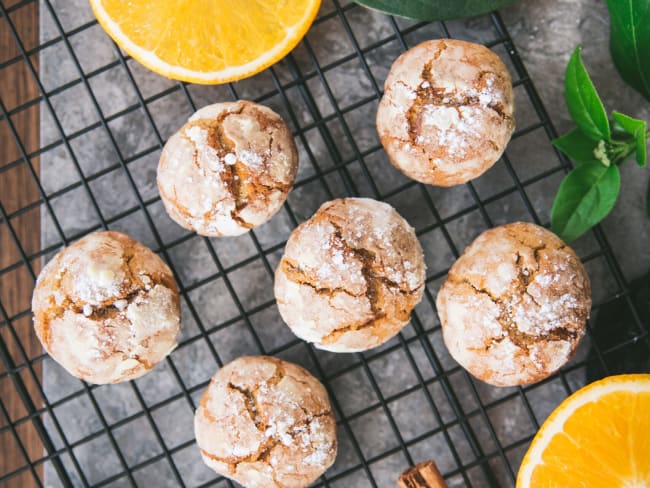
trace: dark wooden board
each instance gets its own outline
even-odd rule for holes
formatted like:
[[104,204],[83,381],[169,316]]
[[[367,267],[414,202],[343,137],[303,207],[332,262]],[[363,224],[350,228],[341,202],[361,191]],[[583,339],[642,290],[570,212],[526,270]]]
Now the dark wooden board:
[[[38,200],[39,194],[26,164],[22,162],[10,169],[0,170],[0,200],[6,212],[11,214]],[[37,97],[39,93],[38,88],[26,63],[21,60],[0,70],[0,98],[8,111]],[[10,317],[29,308],[33,286],[33,280],[26,266],[22,265],[14,270],[0,276],[0,300]],[[11,219],[11,224],[27,254],[35,253],[40,247],[40,210],[37,208]],[[39,146],[39,105],[36,104],[13,115],[11,121],[18,136],[28,152],[36,150]],[[11,14],[11,20],[27,50],[38,45],[38,1],[20,8]],[[12,432],[8,430],[0,435],[0,476],[26,466],[27,462]],[[25,416],[27,412],[11,377],[6,376],[0,379],[0,397],[10,417],[14,421]],[[33,332],[31,317],[27,316],[11,322],[15,332],[27,355],[31,358],[41,355],[41,346]],[[34,461],[44,457],[43,445],[31,422],[23,422],[15,428],[29,458]],[[0,226],[0,270],[20,261],[21,257],[6,223],[2,222]],[[6,120],[0,120],[0,167],[20,158],[20,152]],[[5,19],[0,17],[0,63],[19,55],[19,50]],[[24,360],[14,336],[7,327],[0,327],[0,333],[15,363],[23,364]],[[3,487],[29,488],[37,485],[30,471],[26,471],[0,484]],[[24,368],[19,374],[37,408],[42,404],[34,380]],[[0,413],[0,427],[7,426],[7,420]],[[30,162],[38,173],[39,162],[36,158]],[[36,273],[39,269],[39,259],[32,263]],[[38,363],[34,368],[39,378],[41,373]],[[42,465],[35,470],[42,479]],[[37,66],[39,56],[34,56],[31,61]],[[6,371],[4,364],[0,363],[0,374]]]

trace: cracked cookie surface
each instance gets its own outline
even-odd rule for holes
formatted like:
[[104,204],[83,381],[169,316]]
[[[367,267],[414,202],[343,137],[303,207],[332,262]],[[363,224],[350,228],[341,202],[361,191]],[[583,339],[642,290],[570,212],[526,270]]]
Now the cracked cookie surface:
[[483,174],[500,158],[514,130],[512,81],[506,67],[497,55],[483,45],[449,39],[442,39],[424,42],[408,50],[395,61],[385,82],[385,90],[377,111],[377,129],[382,143],[392,163],[406,175],[418,181],[438,186],[450,186],[464,183]]
[[168,140],[161,154],[157,176],[158,187],[164,206],[170,217],[180,225],[201,235],[209,236],[240,235],[269,220],[282,206],[294,182],[298,165],[297,150],[290,131],[280,116],[267,107],[245,101],[211,104],[196,112],[183,127]]
[[268,356],[240,357],[226,365],[215,374],[204,394],[196,411],[194,424],[197,443],[206,464],[220,474],[236,481],[247,488],[303,488],[315,481],[334,462],[337,450],[336,423],[326,391],[320,382],[307,371],[297,365]]
[[477,378],[496,386],[510,386],[534,383],[549,376],[570,360],[584,334],[591,307],[591,295],[589,278],[577,255],[553,233],[537,225],[518,222],[497,227],[480,234],[451,268],[436,300],[444,341],[454,359]]
[[177,346],[176,340],[180,327],[180,307],[178,291],[170,269],[161,259],[148,248],[123,233],[108,231],[91,233],[64,249],[48,262],[39,275],[34,291],[32,302],[35,331],[47,352],[72,375],[95,384],[115,383],[138,378],[150,370]]
[[318,348],[336,352],[362,351],[380,345],[394,336],[409,322],[411,312],[424,295],[425,265],[422,250],[412,227],[388,204],[365,198],[346,198],[327,202],[308,220],[295,229],[288,241],[284,254],[276,271],[274,289],[276,300],[283,319],[297,336],[314,344]]

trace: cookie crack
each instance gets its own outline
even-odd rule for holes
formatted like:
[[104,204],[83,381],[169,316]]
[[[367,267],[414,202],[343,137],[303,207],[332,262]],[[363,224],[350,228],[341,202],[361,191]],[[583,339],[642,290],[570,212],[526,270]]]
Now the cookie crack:
[[281,263],[281,268],[287,278],[291,281],[297,284],[307,286],[313,289],[318,295],[326,295],[330,297],[337,293],[343,293],[353,297],[359,297],[364,295],[362,294],[355,294],[343,287],[325,287],[320,285],[317,279],[315,279],[309,274],[303,270],[295,263],[285,257]]
[[[513,117],[506,113],[502,103],[491,101],[487,104],[481,102],[481,96],[482,90],[477,90],[478,95],[465,95],[459,96],[459,89],[450,90],[446,88],[437,86],[432,71],[433,64],[447,47],[443,42],[441,47],[437,50],[429,61],[425,63],[420,76],[423,82],[419,84],[415,91],[415,97],[413,103],[406,112],[410,142],[417,147],[417,120],[424,106],[430,105],[456,108],[460,116],[460,107],[477,107],[486,108],[492,111],[504,122],[511,122]],[[483,84],[483,78],[489,74],[499,77],[497,73],[488,70],[484,70],[479,73],[479,86]],[[487,143],[497,150],[499,146],[493,141],[488,139]],[[402,83],[410,89],[406,84]]]
[[532,250],[536,257],[539,252],[550,248],[552,250],[564,250],[567,246],[565,243],[561,242],[557,245],[549,245],[549,242],[545,242],[538,244],[532,244],[528,242],[518,234],[508,227],[507,229],[504,229],[509,238],[516,242],[523,247]]
[[[224,164],[225,174],[224,182],[235,202],[235,208],[230,212],[231,218],[237,222],[243,227],[251,229],[253,225],[244,220],[240,214],[243,209],[248,206],[248,200],[245,190],[245,183],[248,173],[242,162],[238,158],[233,165]],[[235,150],[235,144],[225,133],[223,126],[225,119],[234,114],[240,115],[244,109],[242,106],[238,111],[222,113],[217,119],[218,124],[215,128],[212,135],[209,130],[208,143],[214,138],[216,144],[213,146],[222,160],[228,154],[237,154]]]
[[[238,392],[243,396],[246,409],[257,429],[264,432],[268,427],[268,422],[265,414],[259,403],[257,396],[261,385],[257,385],[252,390],[243,386],[234,384],[233,382],[229,382],[227,387]],[[275,369],[273,375],[262,383],[269,388],[275,386],[286,376],[286,372],[280,361],[270,358],[275,365]]]
[[264,383],[273,386],[277,385],[287,374],[281,361],[275,358],[270,357],[270,360],[274,363],[276,368],[273,375]]
[[496,296],[486,289],[475,286],[468,278],[459,278],[450,274],[449,279],[452,284],[459,285],[464,284],[471,287],[475,292],[487,296],[498,308],[500,312],[496,319],[502,330],[504,336],[497,338],[492,338],[490,342],[484,346],[484,350],[489,350],[495,343],[499,343],[508,338],[514,344],[528,353],[532,344],[541,340],[574,340],[577,336],[577,332],[564,327],[556,327],[543,334],[531,334],[526,332],[522,332],[517,326],[518,325],[510,310],[511,306],[507,303],[512,296],[502,297]]
[[[54,305],[43,313],[42,322],[42,326],[45,336],[48,337],[51,322],[55,320],[63,317],[66,311],[70,311],[77,314],[82,314],[86,317],[92,320],[102,320],[114,318],[123,312],[123,310],[135,301],[138,297],[145,296],[148,290],[143,286],[137,286],[108,299],[95,306],[91,306],[91,311],[88,315],[84,309],[89,303],[82,300],[73,301],[67,294],[59,305]],[[151,287],[158,285],[167,287],[163,281],[155,278],[151,278]],[[126,301],[125,305],[118,308],[116,303],[122,301]]]
[[331,410],[326,410],[326,411],[318,413],[319,414],[312,414],[311,416],[313,420],[313,418],[317,418],[329,416],[333,415]]
[[267,462],[271,452],[280,442],[280,440],[274,437],[268,439],[261,443],[257,450],[247,456],[241,456],[221,457],[211,453],[204,449],[200,449],[204,456],[214,461],[229,465],[228,468],[231,473],[235,473],[238,465],[244,463]]
[[439,46],[436,51],[433,55],[424,65],[420,76],[422,80],[427,81],[431,83],[435,80],[433,80],[432,68],[433,64],[442,54],[448,47],[445,41],[440,41]]
[[369,303],[372,317],[369,319],[360,323],[353,323],[340,326],[330,332],[321,338],[320,343],[325,344],[334,342],[341,336],[349,332],[375,327],[379,323],[386,318],[386,314],[383,309],[382,303],[383,297],[382,284],[386,287],[403,295],[408,296],[418,292],[419,288],[412,290],[405,290],[396,282],[385,276],[376,273],[375,269],[376,257],[375,253],[364,248],[358,248],[349,244],[343,237],[342,228],[334,222],[330,222],[334,228],[334,238],[336,242],[339,242],[344,251],[356,257],[361,263],[361,273],[366,284],[364,294]]
[[[536,297],[529,292],[528,287],[535,279],[539,271],[540,264],[539,263],[539,255],[537,250],[534,250],[534,257],[536,266],[531,272],[528,268],[523,266],[522,263],[523,257],[518,251],[516,254],[515,265],[517,269],[518,289],[520,292],[528,296],[536,306],[541,307],[542,305],[537,301]],[[540,250],[545,248],[545,246],[539,248]]]
[[360,324],[353,323],[338,327],[327,334],[321,338],[319,342],[323,344],[330,344],[337,341],[339,337],[349,332],[357,331],[373,327],[385,317],[374,317]]
[[[246,463],[263,462],[269,464],[269,458],[273,449],[283,443],[277,434],[262,442],[256,451],[246,456],[241,456],[223,457],[217,456],[201,448],[201,451],[204,456],[214,461],[227,464],[230,472],[235,473],[239,464]],[[332,415],[332,410],[327,410],[314,414],[309,415],[301,405],[300,407],[305,414],[305,420],[293,423],[287,430],[286,433],[294,442],[297,436],[310,426],[315,419]],[[272,469],[272,477],[278,486],[282,486],[276,479],[275,469]],[[309,445],[313,447],[313,441],[309,435]],[[240,390],[236,386],[229,383],[229,387],[235,386],[235,390]]]
[[490,109],[494,112],[504,121],[510,120],[512,117],[505,113],[503,106],[500,102],[491,102],[487,104],[480,103],[480,95],[465,95],[459,96],[459,91],[435,86],[429,81],[429,86],[425,87],[421,85],[418,86],[415,93],[415,99],[411,107],[407,110],[406,115],[409,127],[409,135],[412,143],[416,145],[417,129],[417,121],[423,107],[428,105],[439,106],[457,109],[460,115],[460,107],[478,107]]
[[[223,161],[227,154],[236,154],[234,142],[225,134],[223,124],[228,117],[242,114],[246,106],[242,105],[235,110],[221,112],[214,120],[202,119],[191,122],[186,126],[185,131],[192,127],[199,127],[207,131],[207,144],[216,152],[219,159]],[[241,211],[248,205],[244,182],[248,173],[243,163],[239,159],[233,164],[223,164],[223,173],[222,180],[235,203],[235,208],[230,212],[231,218],[243,227],[250,229],[254,226],[240,216]],[[214,204],[210,210],[204,214],[204,220],[209,219],[215,212],[217,207],[221,201]],[[196,166],[200,167],[198,159],[198,151],[194,142],[190,140],[194,147],[194,159]]]
[[271,474],[274,483],[276,484],[276,488],[288,488],[287,486],[277,480],[276,474],[275,470],[272,470],[272,476]]
[[255,395],[252,391],[248,389],[230,382],[227,385],[229,389],[239,392],[243,398],[245,407],[251,419],[259,431],[266,431],[266,421],[260,413]]
[[[341,227],[332,221],[331,223],[334,228],[334,239],[342,246],[344,251],[356,257],[361,263],[361,273],[364,279],[366,285],[364,294],[369,303],[372,316],[371,318],[361,323],[346,324],[337,328],[321,338],[320,342],[324,344],[335,342],[340,336],[346,333],[373,327],[379,322],[384,319],[386,315],[381,305],[381,284],[384,283],[383,276],[375,274],[374,267],[376,259],[376,255],[369,250],[352,246],[343,238]],[[386,278],[386,285],[390,287],[391,280]],[[398,286],[396,289],[401,290]]]
[[464,284],[471,287],[475,291],[480,294],[484,294],[494,303],[498,305],[502,304],[501,298],[494,295],[486,288],[481,288],[473,284],[469,279],[465,278],[460,278],[450,273],[447,278],[449,282],[456,285],[460,285]]
[[[333,228],[335,228],[334,237],[340,243],[344,250],[356,257],[361,263],[361,273],[364,278],[366,284],[365,295],[369,303],[373,317],[370,321],[376,321],[385,317],[380,301],[381,297],[381,290],[382,276],[375,273],[374,269],[374,265],[376,261],[376,256],[373,252],[363,248],[357,248],[349,244],[343,237],[341,227],[332,221]],[[367,324],[362,324],[360,328],[367,327]]]
[[[519,251],[516,254],[515,264],[517,269],[519,284],[518,288],[520,292],[528,296],[538,308],[542,306],[537,300],[535,296],[530,293],[528,289],[530,285],[535,279],[540,270],[541,253],[549,248],[548,243],[543,243],[536,245],[532,245],[513,232],[507,231],[508,236],[523,247],[532,251],[535,264],[535,268],[531,271],[522,265],[523,257]],[[558,246],[549,247],[554,250],[561,250],[567,247],[564,243]]]

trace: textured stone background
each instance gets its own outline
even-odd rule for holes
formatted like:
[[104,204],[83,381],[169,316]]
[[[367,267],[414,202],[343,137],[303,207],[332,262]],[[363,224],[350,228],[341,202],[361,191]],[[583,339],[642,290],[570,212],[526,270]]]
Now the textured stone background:
[[[609,57],[607,14],[602,0],[525,0],[501,12],[552,119],[561,132],[571,127],[563,100],[563,71],[572,49],[582,41],[585,60],[607,107],[650,119],[650,105],[620,80]],[[192,440],[192,410],[166,362],[134,384],[94,387],[92,394],[104,419],[111,425],[175,394],[179,399],[153,411],[151,420],[143,415],[111,431],[129,467],[162,452],[151,425],[157,425],[168,449]],[[272,306],[252,315],[250,325],[240,320],[211,334],[209,339],[190,342],[172,354],[173,362],[195,403],[205,383],[217,367],[210,344],[224,362],[244,354],[258,354],[296,342],[281,355],[317,372],[303,344],[295,341]],[[170,250],[170,259],[185,286],[193,287],[188,296],[207,328],[240,315],[221,278],[201,285],[201,280],[218,272],[207,246],[212,246],[226,268],[256,253],[250,235],[232,239],[190,239]],[[368,374],[360,366],[340,375],[336,372],[358,360],[356,356],[316,353],[344,415],[355,415],[350,425],[367,459],[400,445],[382,408],[357,415],[365,407],[378,401]],[[449,378],[465,412],[473,412],[470,422],[485,453],[496,450],[491,431],[506,445],[533,434],[535,428],[521,399],[516,396],[483,414],[477,412],[478,401],[489,402],[517,390],[490,388],[456,370]],[[644,273],[650,264],[649,225],[644,216],[646,175],[629,162],[623,172],[623,196],[604,227],[629,279]],[[141,108],[110,121],[107,127],[123,157],[131,157],[169,137],[192,111],[178,90],[147,105],[156,129]],[[366,55],[373,78],[368,78],[356,58],[324,75],[338,104],[343,108],[374,94],[401,48],[395,40]],[[438,230],[423,232],[434,220],[422,207],[422,194],[412,188],[388,199],[420,232],[431,276],[448,268],[455,255]],[[457,423],[446,430],[411,444],[408,451],[416,462],[433,456],[445,474],[458,469],[449,446],[453,445],[464,464],[476,459]],[[403,438],[407,442],[440,425],[422,388],[387,404]],[[376,100],[344,115],[355,140],[350,140],[336,117],[328,125],[343,160],[354,159],[355,145],[362,151],[378,143],[373,124]],[[506,153],[520,178],[529,178],[559,163],[540,129],[511,143]],[[138,101],[125,70],[119,65],[88,80],[104,116],[109,117]],[[376,360],[368,353],[370,370],[384,397],[419,384],[405,349],[399,348]],[[50,98],[65,134],[101,121],[85,87],[78,83]],[[101,123],[94,131],[71,140],[71,150],[86,177],[117,162],[116,149]],[[91,485],[121,471],[121,463],[105,433],[73,448],[81,468]],[[52,207],[68,237],[100,224],[83,185],[52,200]],[[55,412],[69,444],[102,430],[101,420],[87,393],[57,407]],[[121,168],[94,179],[89,186],[107,219],[138,203]],[[272,299],[272,282],[260,259],[228,276],[246,310]],[[112,44],[97,25],[70,37],[70,43],[85,73],[118,59]],[[313,28],[307,37],[321,65],[355,52],[338,18]],[[48,91],[80,77],[66,45],[60,41],[41,53],[41,77]],[[72,156],[62,145],[41,156],[42,182],[48,193],[80,180]],[[385,16],[354,7],[346,16],[361,48],[393,34]],[[301,158],[299,181],[333,165],[334,160],[314,127],[298,141]],[[542,421],[567,393],[558,378],[527,392],[537,423]],[[201,462],[194,445],[177,450],[172,457],[188,487],[214,478]],[[155,184],[157,150],[133,160],[128,167],[144,200],[158,196]],[[51,403],[83,388],[81,384],[48,359],[44,367],[45,387]],[[327,197],[318,181],[297,188],[288,200],[299,221],[308,218]],[[474,204],[466,187],[427,190],[443,218]],[[384,193],[406,182],[379,150],[364,158],[380,190]],[[58,0],[51,2],[66,32],[93,19],[86,0]],[[478,212],[471,212],[446,225],[457,250],[466,245],[486,226]],[[516,193],[489,204],[487,210],[493,223],[532,218]],[[497,37],[488,19],[449,22],[452,36],[484,43]],[[545,221],[561,175],[556,174],[526,189],[536,213]],[[369,466],[379,487],[389,487],[408,462],[400,450]],[[285,211],[254,233],[264,248],[284,242],[293,226]],[[135,481],[142,486],[176,486],[168,461],[164,459],[134,473]],[[502,161],[474,183],[477,193],[484,199],[513,184]],[[157,247],[141,210],[110,224],[149,245]],[[506,452],[507,463],[498,455],[489,462],[502,486],[509,486],[527,445]],[[129,60],[128,65],[145,98],[174,85]],[[615,288],[602,258],[588,262],[596,301],[610,295]],[[186,234],[168,219],[158,201],[147,207],[165,243]],[[264,73],[235,85],[239,96],[253,98],[274,88],[269,76]],[[231,96],[226,87],[188,87],[197,107]],[[341,428],[339,457],[330,475],[359,462],[348,436]],[[453,422],[456,417],[438,381],[427,386],[443,422]],[[518,128],[524,128],[537,120],[521,86],[516,89]],[[323,117],[336,112],[318,77],[307,84]],[[425,381],[435,376],[418,341],[409,343],[408,351]],[[314,118],[294,88],[286,92],[300,126],[310,125]],[[60,131],[45,107],[42,111],[42,146],[59,138]],[[445,371],[455,367],[436,329],[429,337]],[[41,37],[44,42],[58,35],[58,27],[42,4]],[[360,469],[331,485],[348,488],[371,486]],[[444,34],[434,24],[405,36],[409,45]],[[429,329],[438,322],[427,300],[416,309],[419,320]],[[349,170],[362,195],[374,195],[356,162]],[[51,218],[43,214],[43,245],[60,241]],[[199,331],[185,303],[182,339],[194,338]],[[303,45],[294,52],[298,66],[305,72],[313,68]],[[583,257],[597,249],[591,235],[574,244]],[[565,377],[573,390],[585,382],[584,369],[577,369]],[[326,178],[335,197],[346,194],[340,177],[334,174]],[[291,120],[282,99],[275,95],[264,102]],[[477,467],[468,473],[474,486],[487,486],[482,474]],[[47,486],[60,486],[50,464],[46,465]],[[64,442],[50,418],[45,420],[58,446]],[[81,481],[67,454],[63,459],[76,484]],[[283,82],[291,78],[282,62],[275,68]],[[464,486],[462,477],[454,475],[449,486]],[[429,293],[435,296],[440,280],[429,283]],[[268,255],[270,266],[277,264],[279,251]],[[332,11],[331,0],[324,0],[322,12]],[[251,329],[259,334],[262,347],[253,340]],[[496,50],[505,60],[508,56],[501,45]],[[583,358],[589,349],[585,341],[579,356]],[[406,338],[413,336],[411,325],[403,331]],[[110,486],[129,486],[123,478]],[[413,25],[400,19],[400,26]]]
[[[613,64],[609,51],[609,17],[604,0],[526,0],[503,10],[502,14],[516,45],[559,132],[563,133],[571,128],[572,124],[564,103],[563,92],[563,73],[572,50],[579,44],[583,44],[583,59],[602,98],[608,112],[617,110],[645,120],[650,120],[650,103],[622,81]],[[632,160],[622,166],[622,185],[621,196],[611,215],[605,220],[603,227],[627,278],[632,279],[645,274],[650,266],[650,249],[647,245],[650,238],[650,222],[645,216],[646,193],[649,175],[647,169],[640,169]]]

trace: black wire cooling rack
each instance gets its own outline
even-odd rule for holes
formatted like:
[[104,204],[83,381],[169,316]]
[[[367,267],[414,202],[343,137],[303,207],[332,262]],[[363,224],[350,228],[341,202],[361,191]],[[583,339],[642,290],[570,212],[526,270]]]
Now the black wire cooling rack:
[[[650,351],[645,323],[603,232],[598,227],[575,245],[601,292],[596,292],[594,310],[617,301],[629,318],[616,335],[600,339],[592,323],[581,354],[558,374],[538,384],[520,388],[495,389],[474,380],[449,358],[442,343],[434,306],[435,293],[453,259],[483,229],[515,218],[547,224],[550,197],[570,163],[547,142],[557,134],[499,14],[494,13],[469,23],[419,23],[383,16],[337,0],[325,2],[311,32],[293,53],[257,77],[259,84],[244,82],[211,89],[171,81],[145,93],[139,66],[112,45],[114,60],[89,70],[80,59],[84,44],[76,40],[99,25],[93,20],[66,28],[59,9],[63,2],[40,0],[40,14],[49,16],[54,33],[34,46],[26,45],[14,23],[17,14],[35,2],[26,0],[0,6],[2,27],[12,38],[18,54],[0,62],[0,72],[21,63],[39,92],[35,98],[10,107],[2,99],[0,119],[10,136],[0,144],[16,146],[19,158],[1,161],[0,174],[25,167],[39,196],[33,202],[8,211],[0,189],[0,227],[17,251],[17,259],[0,270],[0,285],[7,286],[11,274],[22,271],[34,280],[41,261],[74,240],[94,230],[120,227],[133,214],[141,217],[131,233],[152,246],[171,265],[181,289],[185,330],[177,350],[147,378],[124,385],[98,387],[56,373],[57,365],[40,351],[33,355],[24,343],[31,310],[10,310],[0,302],[0,379],[13,395],[0,397],[0,453],[19,452],[19,461],[0,475],[0,486],[28,486],[235,486],[202,467],[191,431],[191,418],[198,398],[215,369],[241,352],[277,355],[302,363],[326,384],[338,419],[340,447],[336,465],[315,485],[330,487],[393,486],[398,473],[416,462],[434,457],[450,486],[512,486],[521,458],[540,423],[556,404],[590,378],[620,372],[611,359],[636,352],[647,358]],[[380,348],[356,355],[334,355],[313,349],[286,332],[268,294],[274,269],[289,232],[326,200],[344,195],[367,196],[392,203],[415,227],[425,249],[429,269],[425,297],[409,325],[397,338]],[[398,54],[422,39],[457,35],[474,36],[500,54],[511,70],[517,96],[518,128],[504,157],[484,178],[455,189],[435,189],[405,179],[390,167],[371,128],[387,69]],[[157,114],[170,99],[187,115],[209,101],[241,96],[274,106],[290,124],[301,150],[301,170],[295,188],[278,219],[285,226],[272,239],[273,223],[235,240],[204,239],[184,232],[169,233],[161,215],[158,195],[149,191],[154,172],[149,171],[145,182],[137,175],[140,160],[155,161],[170,130],[161,130]],[[95,119],[83,118],[72,130],[61,116],[57,97],[78,87],[86,90]],[[40,106],[41,126],[46,118],[53,137],[30,149],[14,121],[33,106]],[[37,64],[56,45],[68,54],[73,77],[52,88]],[[115,155],[97,170],[89,170],[75,143],[84,137],[99,138],[98,132]],[[49,151],[63,150],[70,161],[71,181],[51,191],[44,177]],[[115,111],[105,104],[95,80],[117,70],[121,73],[112,86],[133,93],[133,102]],[[152,145],[126,152],[113,123],[136,112],[142,116],[130,130],[153,137]],[[36,210],[49,233],[38,249],[29,249],[16,222]],[[211,270],[192,280],[182,264],[193,257],[189,244],[202,246],[209,257]],[[66,224],[82,207],[92,210],[98,218],[70,227]],[[60,207],[57,203],[70,194],[83,195],[78,207]],[[116,417],[106,407],[115,397],[128,406]],[[36,450],[26,447],[25,424],[41,443]],[[118,175],[124,184],[97,185],[109,175]],[[222,315],[221,303],[227,299],[235,311]],[[10,413],[9,402],[19,403],[21,415]],[[368,33],[364,27],[380,20],[383,26]],[[184,123],[182,116],[170,124],[173,130]],[[206,371],[197,380],[192,368]],[[163,369],[170,382],[158,379]],[[114,191],[107,201],[105,188]],[[547,152],[536,160],[536,150]],[[259,274],[243,273],[253,267]]]

